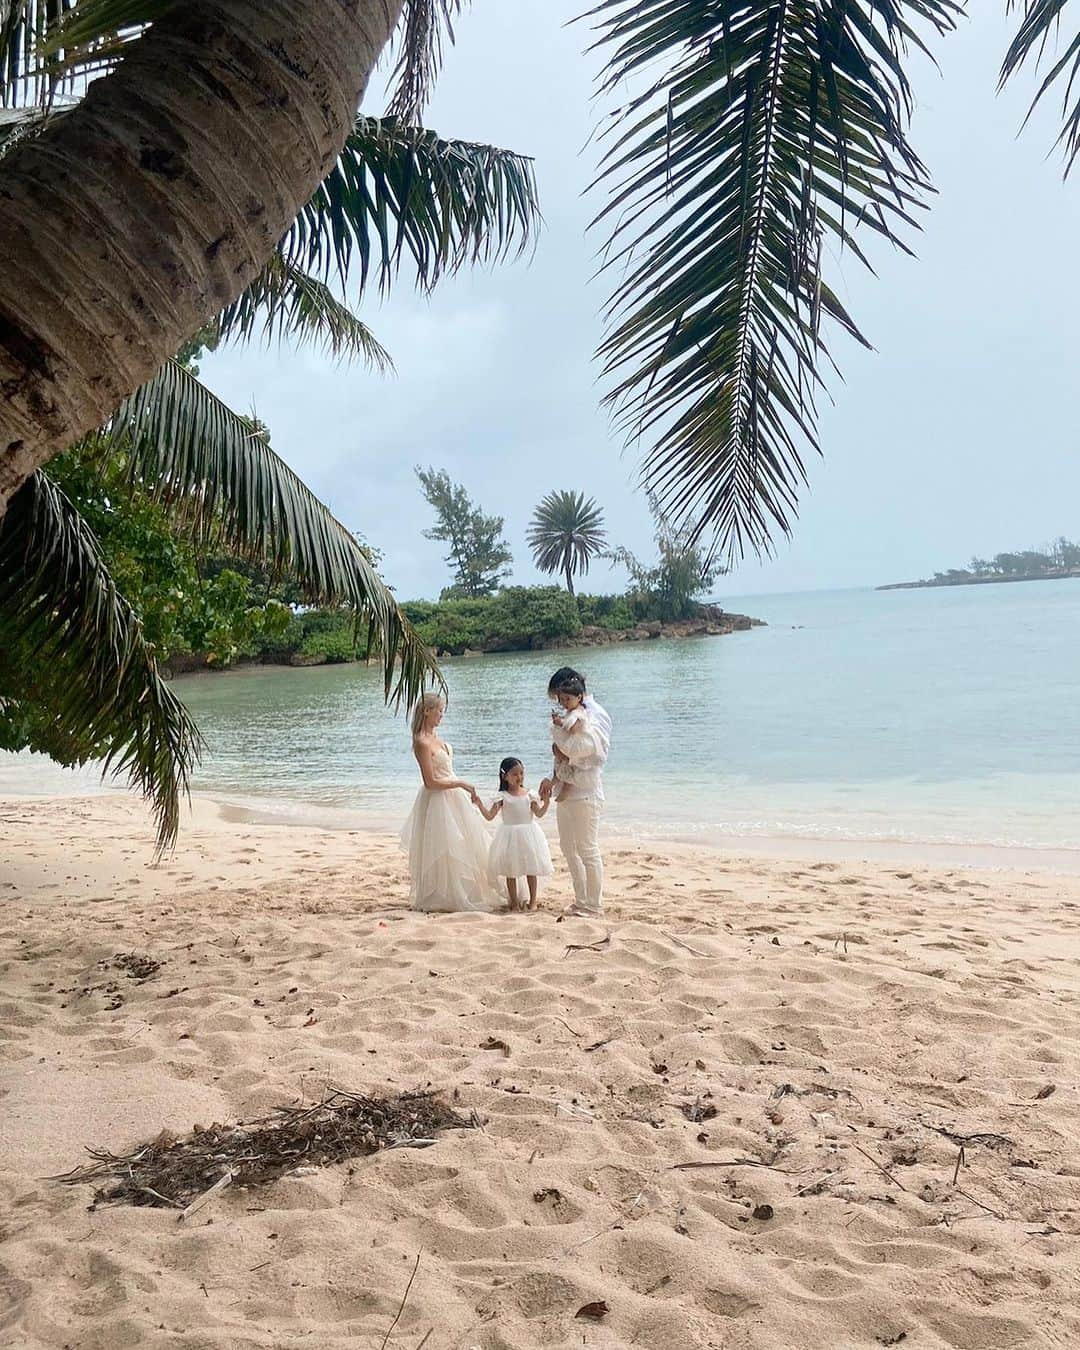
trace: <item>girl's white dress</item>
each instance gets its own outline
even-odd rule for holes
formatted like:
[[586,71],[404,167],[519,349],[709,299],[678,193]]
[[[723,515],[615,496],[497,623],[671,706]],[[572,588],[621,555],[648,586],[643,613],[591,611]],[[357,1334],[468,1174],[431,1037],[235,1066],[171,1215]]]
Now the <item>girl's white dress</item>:
[[497,798],[502,804],[497,831],[491,847],[488,863],[488,873],[491,879],[537,876],[551,876],[554,870],[546,837],[540,825],[532,813],[532,802],[536,799],[532,793],[517,796],[501,791]]
[[[489,833],[466,793],[460,789],[437,790],[421,787],[401,833],[401,844],[409,859],[411,904],[414,909],[426,912],[492,911],[504,903],[490,882],[488,873]],[[437,749],[432,756],[432,769],[438,779],[454,778],[452,746]]]

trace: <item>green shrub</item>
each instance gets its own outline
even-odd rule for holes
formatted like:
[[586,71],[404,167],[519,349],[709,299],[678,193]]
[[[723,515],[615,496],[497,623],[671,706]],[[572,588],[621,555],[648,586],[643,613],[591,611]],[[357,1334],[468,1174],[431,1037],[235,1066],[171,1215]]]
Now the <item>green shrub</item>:
[[629,598],[624,595],[578,595],[578,606],[582,625],[595,626],[614,631],[619,631],[633,628],[637,620]]
[[425,602],[408,602],[401,607],[416,627],[421,638],[429,647],[458,654],[466,650],[520,650],[543,645],[548,641],[576,636],[582,627],[574,598],[560,587],[509,587],[488,598],[448,599],[436,605]]
[[301,655],[309,657],[319,657],[331,664],[351,662],[363,655],[363,651],[354,640],[354,631],[351,622],[347,627],[343,627],[310,633],[301,644],[300,651]]

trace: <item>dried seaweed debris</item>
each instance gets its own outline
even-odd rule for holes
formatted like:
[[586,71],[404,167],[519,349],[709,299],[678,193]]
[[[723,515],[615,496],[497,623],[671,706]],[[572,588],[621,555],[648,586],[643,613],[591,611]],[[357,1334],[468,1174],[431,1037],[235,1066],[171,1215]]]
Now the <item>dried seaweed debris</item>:
[[247,1122],[198,1126],[181,1138],[166,1131],[122,1157],[103,1150],[89,1150],[93,1162],[51,1179],[66,1184],[98,1183],[94,1203],[115,1203],[183,1209],[212,1188],[232,1184],[247,1186],[271,1183],[302,1166],[322,1167],[391,1148],[429,1146],[439,1131],[475,1127],[476,1116],[467,1119],[448,1107],[434,1091],[416,1091],[388,1097],[373,1097],[338,1089],[314,1105],[280,1107],[270,1116]]

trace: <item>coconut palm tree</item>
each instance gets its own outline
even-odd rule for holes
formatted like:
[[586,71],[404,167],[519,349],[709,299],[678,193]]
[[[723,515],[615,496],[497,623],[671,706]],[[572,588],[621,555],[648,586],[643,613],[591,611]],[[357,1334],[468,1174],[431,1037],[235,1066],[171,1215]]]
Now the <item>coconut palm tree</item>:
[[573,579],[575,575],[586,575],[592,560],[603,552],[606,544],[606,534],[601,510],[593,498],[586,499],[584,492],[554,491],[546,496],[535,509],[527,538],[537,568],[542,572],[550,574],[562,572],[571,596],[575,593]]
[[[250,285],[220,311],[208,329],[214,341],[287,334],[385,369],[390,357],[328,283],[388,286],[406,258],[425,289],[467,261],[499,259],[526,246],[539,218],[529,162],[491,147],[449,140],[390,118],[358,118],[328,176],[280,239]],[[12,494],[0,533],[0,745],[30,744],[69,764],[96,758],[129,777],[155,802],[161,843],[175,836],[180,799],[199,744],[197,730],[161,679],[133,612],[110,579],[92,532],[42,466]],[[133,484],[165,506],[179,527],[197,540],[222,544],[273,568],[290,570],[311,603],[351,605],[382,662],[387,699],[408,702],[438,673],[364,551],[271,449],[265,436],[225,406],[178,363],[169,360],[92,434],[83,448],[102,458],[123,454]],[[79,106],[42,107],[26,74],[25,45],[41,36],[26,20],[32,5],[0,2],[0,71],[7,73],[9,107],[0,121],[0,182],[12,157],[79,116]],[[38,711],[29,736],[24,710]],[[405,63],[403,81],[420,78]]]
[[393,114],[413,122],[437,64],[440,28],[461,5],[457,0],[242,0],[0,0],[0,69],[10,102],[79,87],[88,69],[105,68],[69,115],[50,121],[38,136],[24,137],[5,158],[0,195],[0,229],[5,255],[0,287],[0,517],[16,488],[53,455],[100,424],[216,312],[235,301],[256,276],[335,164],[355,124],[356,110],[373,68],[396,28],[400,36]]

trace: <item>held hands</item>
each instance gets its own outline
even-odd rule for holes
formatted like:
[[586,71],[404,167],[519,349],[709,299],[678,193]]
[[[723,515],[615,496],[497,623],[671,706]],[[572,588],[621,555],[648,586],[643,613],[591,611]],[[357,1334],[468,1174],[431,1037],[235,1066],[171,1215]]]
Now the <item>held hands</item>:
[[543,803],[548,803],[552,797],[553,785],[551,779],[545,777],[541,782],[538,789],[538,795]]

